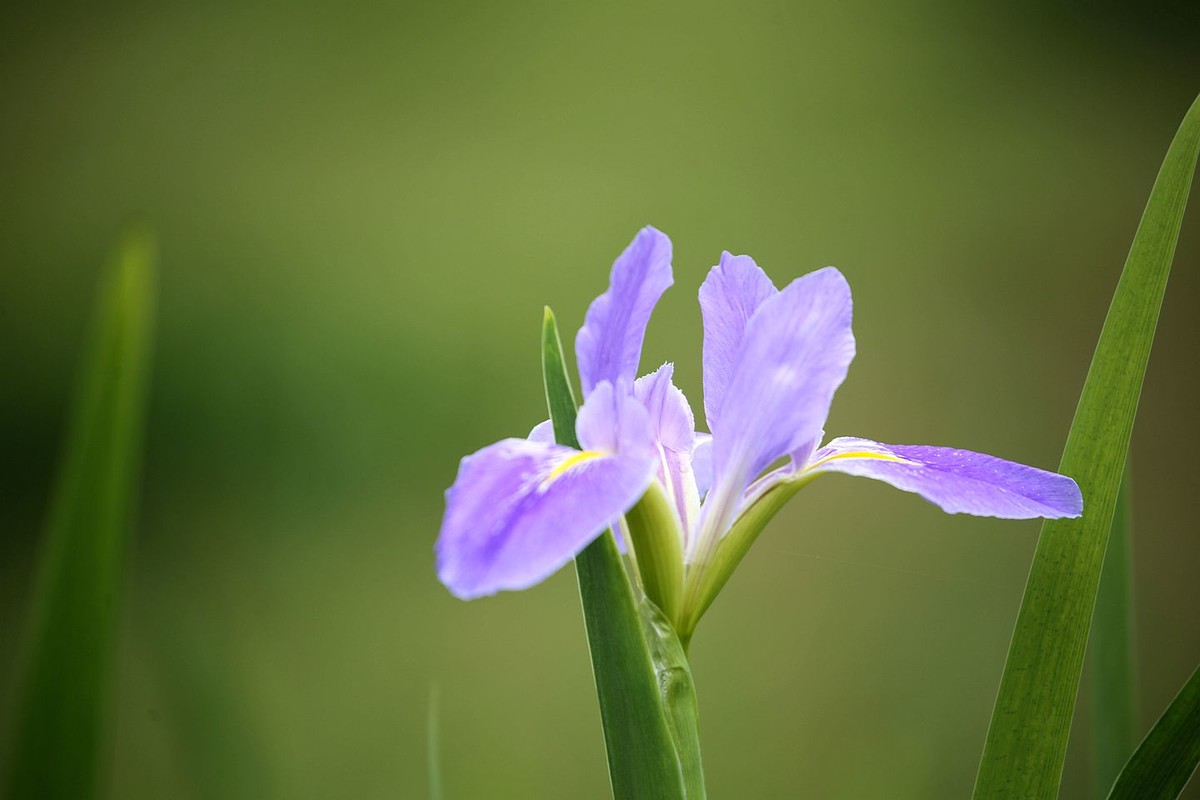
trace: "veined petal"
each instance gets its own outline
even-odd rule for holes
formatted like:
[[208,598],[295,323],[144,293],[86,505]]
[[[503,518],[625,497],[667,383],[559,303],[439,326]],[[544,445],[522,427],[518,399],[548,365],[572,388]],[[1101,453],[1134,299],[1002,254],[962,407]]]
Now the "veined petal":
[[772,462],[783,456],[803,450],[823,429],[834,393],[844,379],[856,350],[851,326],[852,306],[849,286],[839,271],[830,267],[803,276],[760,305],[747,324],[713,435],[713,482],[720,485],[725,506]]
[[888,445],[864,439],[845,437],[834,440],[814,454],[803,473],[838,472],[881,480],[905,491],[916,493],[948,512],[1014,519],[1076,517],[1082,514],[1082,496],[1076,483],[1069,477],[972,451],[931,446]]
[[692,461],[694,435],[694,417],[685,396],[672,382],[673,365],[668,363],[652,374],[639,378],[634,385],[634,396],[645,407],[650,419],[651,438],[656,448],[659,462],[658,476],[676,510],[682,531],[686,532],[699,509],[699,497],[693,472]]
[[639,499],[653,477],[655,460],[641,456],[608,455],[519,439],[506,439],[463,459],[455,483],[447,492],[447,510],[436,547],[439,579],[459,598],[470,599],[506,589],[524,589],[540,582],[561,568]]
[[607,381],[598,382],[578,413],[576,424],[576,434],[580,444],[586,449],[652,458],[655,452],[650,418],[645,407],[634,397],[632,383],[622,380],[615,386]]
[[523,589],[540,582],[563,566],[639,499],[654,478],[657,465],[646,411],[627,388],[616,392],[608,382],[602,382],[580,410],[576,427],[583,451],[550,442],[506,438],[463,459],[456,480],[446,494],[447,507],[436,548],[439,578],[456,595],[466,600],[506,589]]
[[636,376],[646,327],[654,307],[664,291],[673,283],[671,264],[671,242],[664,234],[651,227],[642,229],[612,266],[609,289],[593,301],[586,314],[585,321],[576,338],[576,356],[584,397],[588,396],[600,381],[616,382],[623,379],[632,383]]
[[762,303],[778,291],[768,276],[748,255],[736,256],[723,251],[719,264],[711,269],[699,291],[704,330],[703,339],[703,378],[705,415],[710,429],[714,431],[721,403],[733,374],[739,349],[747,322]]

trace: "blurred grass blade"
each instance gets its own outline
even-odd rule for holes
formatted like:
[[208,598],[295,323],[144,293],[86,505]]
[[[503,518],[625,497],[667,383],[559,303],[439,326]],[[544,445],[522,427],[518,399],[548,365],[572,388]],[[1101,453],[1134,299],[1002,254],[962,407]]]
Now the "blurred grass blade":
[[1092,761],[1092,795],[1104,798],[1137,744],[1137,701],[1133,627],[1131,465],[1127,457],[1101,576],[1088,646],[1088,655],[1091,679]]
[[1197,668],[1123,769],[1109,795],[1110,800],[1166,800],[1179,796],[1200,762],[1200,668]]
[[442,800],[443,796],[442,779],[440,760],[440,694],[437,684],[430,686],[428,706],[427,727],[427,747],[429,791],[430,800]]
[[[576,568],[606,747],[611,785],[616,800],[635,798],[662,798],[666,800],[687,797],[670,730],[660,701],[657,677],[639,615],[638,606],[612,535],[605,533],[585,548],[575,559]],[[575,432],[576,404],[567,373],[557,326],[551,310],[545,309],[542,344],[544,388],[557,442],[578,448]]]
[[102,774],[111,665],[117,636],[126,540],[133,521],[151,343],[154,290],[153,242],[145,231],[129,233],[102,279],[93,325],[86,342],[63,457],[51,505],[32,606],[6,784],[10,800],[34,798],[85,800],[96,795]]
[[1200,145],[1200,97],[1189,110],[1168,151],[1153,188],[1110,306],[1066,443],[1059,471],[1077,480],[1085,502],[1083,518],[1046,521],[1039,538],[987,736],[974,793],[975,798],[1054,798],[1058,790],[1100,573],[1139,396]]

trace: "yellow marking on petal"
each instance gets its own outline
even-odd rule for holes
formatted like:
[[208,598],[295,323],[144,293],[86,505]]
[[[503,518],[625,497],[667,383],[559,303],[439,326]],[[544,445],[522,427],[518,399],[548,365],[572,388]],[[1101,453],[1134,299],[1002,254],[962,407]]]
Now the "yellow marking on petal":
[[591,450],[577,453],[567,458],[555,467],[543,480],[541,484],[541,488],[545,488],[569,470],[582,463],[598,458],[603,457],[605,453],[598,451]]
[[808,472],[835,460],[851,458],[863,458],[911,464],[913,462],[895,455],[875,452],[871,451],[849,451],[851,452],[839,453],[828,456],[816,462],[807,465],[803,471]]

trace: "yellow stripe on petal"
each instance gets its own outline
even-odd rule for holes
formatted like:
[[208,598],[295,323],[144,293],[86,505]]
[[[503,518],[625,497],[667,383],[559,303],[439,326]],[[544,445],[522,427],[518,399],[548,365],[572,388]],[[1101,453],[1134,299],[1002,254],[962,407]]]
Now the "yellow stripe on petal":
[[828,456],[806,466],[804,472],[812,471],[827,463],[837,460],[854,458],[855,459],[870,459],[912,464],[913,462],[895,455],[888,453],[882,453],[870,451],[850,451],[848,452],[838,453]]
[[543,480],[540,487],[544,489],[572,468],[588,461],[602,457],[606,454],[600,451],[591,450],[579,452],[565,459],[554,468]]

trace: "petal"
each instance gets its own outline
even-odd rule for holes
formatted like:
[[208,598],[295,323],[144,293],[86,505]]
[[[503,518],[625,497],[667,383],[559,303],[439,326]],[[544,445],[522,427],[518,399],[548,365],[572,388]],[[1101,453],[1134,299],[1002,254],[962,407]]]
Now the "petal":
[[642,229],[612,266],[609,289],[591,304],[576,339],[576,355],[584,397],[588,396],[596,384],[604,380],[615,382],[622,379],[632,382],[636,376],[645,330],[654,307],[662,294],[673,282],[671,266],[672,243],[665,235],[650,226]]
[[805,275],[762,303],[747,324],[733,373],[721,405],[718,423],[713,429],[713,461],[714,489],[719,484],[725,513],[732,512],[731,499],[742,492],[752,479],[776,459],[802,450],[821,433],[835,391],[844,380],[856,350],[851,327],[852,306],[849,286],[839,271],[831,267]]
[[457,596],[466,600],[506,589],[523,589],[538,583],[567,563],[639,499],[654,476],[655,460],[639,455],[606,455],[520,439],[506,439],[463,459],[455,483],[447,492],[447,508],[436,548],[439,579]]
[[702,500],[708,492],[712,482],[712,435],[697,431],[694,435],[694,443],[692,455],[692,467],[696,482],[698,494]]
[[703,377],[705,414],[710,429],[715,429],[719,408],[733,374],[737,355],[748,320],[764,301],[775,295],[778,291],[764,271],[748,256],[736,256],[724,251],[718,265],[711,269],[699,292],[703,321]]
[[555,443],[556,441],[552,420],[547,419],[534,427],[530,432],[527,438],[531,441],[545,443]]
[[650,419],[645,408],[633,395],[633,387],[623,380],[616,386],[605,380],[596,385],[580,410],[576,422],[576,435],[581,445],[586,449],[649,458],[654,458],[655,452]]
[[694,417],[685,396],[672,382],[673,365],[668,363],[652,374],[639,378],[634,385],[634,395],[649,414],[651,435],[659,461],[658,477],[674,504],[682,531],[687,531],[699,508],[699,499],[692,464],[694,432]]
[[1066,476],[967,450],[927,446],[887,445],[864,439],[844,437],[834,440],[814,454],[805,473],[838,472],[881,480],[905,491],[916,493],[948,512],[1014,519],[1076,517],[1082,514],[1082,497],[1077,484]]

